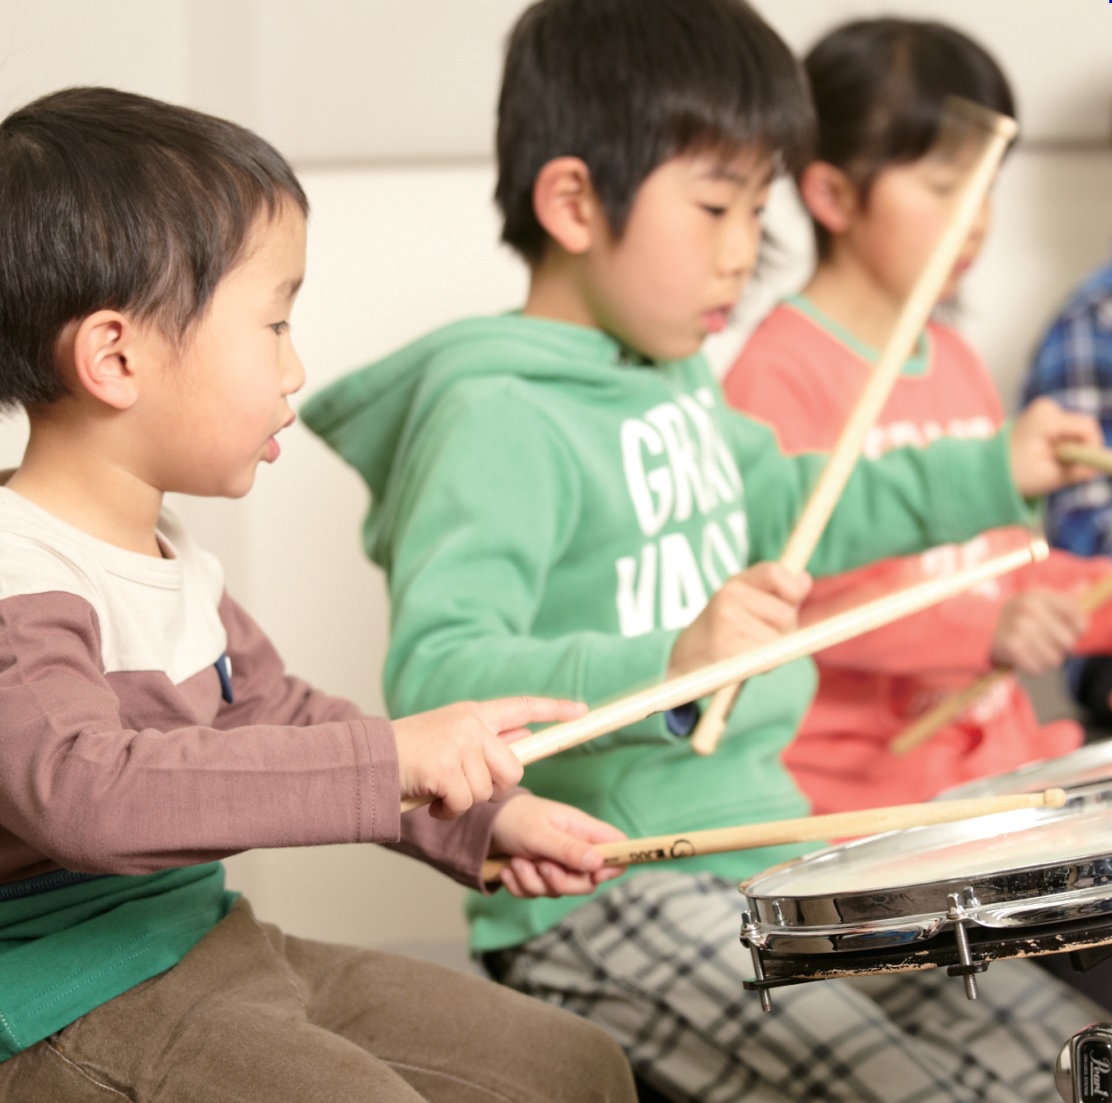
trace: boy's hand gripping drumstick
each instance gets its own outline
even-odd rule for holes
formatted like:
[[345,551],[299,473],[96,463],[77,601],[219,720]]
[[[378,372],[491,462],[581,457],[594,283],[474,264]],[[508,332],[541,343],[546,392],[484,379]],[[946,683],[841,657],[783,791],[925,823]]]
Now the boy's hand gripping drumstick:
[[[1045,792],[929,802],[876,808],[691,832],[630,839],[596,844],[607,866],[651,863],[700,855],[804,842],[855,837],[956,821],[1023,809],[1065,806],[1065,791],[1056,787]],[[482,864],[483,881],[494,881],[511,859],[494,857]]]
[[[903,756],[926,741],[938,731],[957,718],[973,703],[999,682],[1010,675],[1011,671],[1006,668],[996,668],[945,698],[937,705],[925,713],[900,733],[890,744],[891,754]],[[1112,599],[1112,570],[1078,597],[1078,604],[1084,613],[1091,614]],[[1090,465],[1089,460],[1079,461]]]
[[[948,221],[899,314],[894,329],[803,510],[779,560],[795,574],[804,571],[861,451],[865,436],[880,414],[898,374],[931,314],[965,242],[1006,149],[1019,132],[1015,120],[952,96],[947,105],[952,115],[966,125],[960,130],[965,141],[976,139],[985,141],[958,195]],[[716,748],[741,686],[733,684],[716,693],[696,727],[691,746],[696,753],[709,754]]]
[[[510,746],[524,766],[630,725],[649,716],[706,695],[726,686],[854,637],[943,601],[987,580],[1047,557],[1046,542],[1034,539],[1027,547],[1016,549],[949,576],[927,580],[846,611],[751,650],[655,685],[597,708],[575,720],[559,724],[516,740]],[[415,798],[402,801],[403,813],[430,801]]]

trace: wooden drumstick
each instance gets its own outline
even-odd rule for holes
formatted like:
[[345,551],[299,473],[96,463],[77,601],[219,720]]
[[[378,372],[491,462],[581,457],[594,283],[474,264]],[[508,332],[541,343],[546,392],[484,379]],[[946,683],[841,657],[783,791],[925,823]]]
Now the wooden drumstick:
[[[1005,812],[1044,807],[1063,807],[1066,801],[1066,791],[1056,787],[1042,792],[908,804],[674,834],[662,835],[594,844],[604,857],[605,866],[621,866],[679,859],[692,856],[805,842],[856,837],[975,818]],[[510,862],[509,858],[494,857],[486,860],[480,869],[483,881],[493,881]]]
[[[738,655],[663,682],[601,706],[579,718],[522,737],[509,745],[522,763],[527,765],[710,693],[715,690],[854,637],[945,600],[969,588],[1030,563],[1045,558],[1048,548],[1042,539],[1034,539],[1028,546],[1013,550],[948,576],[927,580],[830,617]],[[402,812],[427,804],[430,800],[413,798],[402,802]]]
[[1065,463],[1084,465],[1104,474],[1112,475],[1112,450],[1104,448],[1083,445],[1071,442],[1065,442],[1057,446],[1056,450],[1057,458]]
[[[951,212],[950,218],[902,308],[890,336],[792,532],[779,561],[797,574],[805,569],[858,458],[866,436],[882,410],[901,369],[932,312],[966,240],[1006,150],[1019,131],[1015,120],[960,99],[950,98],[947,108],[954,114],[974,121],[988,136]],[[703,713],[692,739],[692,749],[699,754],[711,754],[721,738],[741,685],[733,685],[719,691]]]
[[[1012,673],[1011,669],[999,667],[976,679],[965,687],[946,697],[902,731],[889,745],[892,754],[898,756],[904,755],[931,738],[934,734],[959,717],[969,706]],[[1112,599],[1112,570],[1078,596],[1078,603],[1083,612],[1091,614]]]

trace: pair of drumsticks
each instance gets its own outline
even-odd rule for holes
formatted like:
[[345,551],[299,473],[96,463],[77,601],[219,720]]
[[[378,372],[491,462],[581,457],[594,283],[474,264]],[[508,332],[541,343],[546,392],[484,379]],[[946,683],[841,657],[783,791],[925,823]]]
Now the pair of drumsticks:
[[[648,716],[714,693],[714,698],[692,740],[696,751],[712,752],[743,680],[910,614],[1046,555],[1046,543],[1035,539],[1026,547],[1000,556],[946,578],[929,580],[844,612],[779,639],[599,707],[579,719],[537,732],[511,745],[524,765],[617,730]],[[926,323],[1006,150],[1018,131],[1014,121],[961,100],[954,110],[983,129],[987,139],[958,197],[951,218],[901,312],[894,331],[794,529],[780,562],[797,572],[804,570],[859,454],[866,433],[879,414],[902,365]],[[1045,805],[1060,806],[1066,799],[1061,789],[1047,792],[901,806],[601,844],[608,865],[672,859],[689,855],[867,834]],[[495,858],[484,864],[484,878],[493,879],[509,860]],[[1068,457],[1059,449],[1063,462],[1095,464],[1092,455]],[[403,812],[428,802],[406,801]]]

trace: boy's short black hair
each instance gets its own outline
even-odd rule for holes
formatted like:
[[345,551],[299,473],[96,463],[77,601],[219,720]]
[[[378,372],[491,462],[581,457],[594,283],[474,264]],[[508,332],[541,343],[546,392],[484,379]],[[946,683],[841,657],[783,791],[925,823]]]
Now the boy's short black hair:
[[157,323],[169,338],[182,340],[207,307],[221,278],[240,261],[254,223],[263,212],[272,217],[288,199],[307,214],[307,200],[289,165],[268,143],[240,126],[191,110],[111,88],[77,87],[47,95],[10,114],[0,125],[0,407],[44,405],[67,393],[56,360],[56,343],[64,325],[103,308],[128,311]]
[[[956,95],[1014,119],[1016,112],[1015,99],[1005,74],[987,50],[964,33],[939,22],[888,18],[851,21],[824,36],[804,58],[804,66],[812,92],[817,123],[816,157],[841,169],[851,178],[865,203],[877,174],[888,165],[913,162],[927,154],[941,137],[947,96]],[[829,254],[830,234],[816,222],[815,229],[820,256]]]
[[733,155],[747,147],[758,146],[790,170],[806,155],[811,123],[809,100],[798,64],[781,38],[742,0],[540,0],[523,13],[509,39],[498,112],[497,150],[499,174],[495,196],[504,216],[502,239],[533,264],[541,259],[549,239],[533,213],[533,186],[540,169],[553,158],[572,155],[584,160],[615,236],[622,234],[637,188],[653,170],[675,155],[708,150]]

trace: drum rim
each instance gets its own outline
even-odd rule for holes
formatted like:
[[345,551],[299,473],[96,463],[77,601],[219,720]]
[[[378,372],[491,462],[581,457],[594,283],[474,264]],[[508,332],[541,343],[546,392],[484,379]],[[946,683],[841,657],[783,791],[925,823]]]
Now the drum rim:
[[[1063,755],[1034,760],[1011,770],[991,775],[948,788],[933,799],[958,799],[1009,793],[1036,791],[1053,786],[1069,790],[1090,789],[1101,786],[1112,787],[1112,738],[1084,745]],[[1103,766],[1108,771],[1103,779],[1090,777],[1070,782],[1068,770],[1071,769],[1084,771]],[[1051,766],[1067,767],[1067,774],[1053,770]]]
[[[946,923],[950,897],[973,900],[972,921],[990,926],[1001,923],[1000,910],[1029,902],[1033,910],[1041,902],[1085,900],[1085,891],[1107,887],[1108,910],[1112,911],[1112,837],[1105,831],[1106,843],[1083,855],[925,881],[866,888],[813,893],[789,892],[783,884],[784,871],[832,861],[863,847],[881,847],[887,839],[930,836],[951,825],[934,825],[867,837],[823,849],[755,874],[739,886],[752,920],[756,920],[756,940],[763,945],[855,931],[907,932],[909,938],[928,938]],[[1008,820],[1010,828],[1033,827],[1042,821],[1058,822],[1080,814],[1102,820],[1112,809],[1112,794],[1105,790],[1095,796],[1074,792],[1066,809],[1037,809],[1003,814],[985,819]],[[761,890],[761,883],[776,882],[776,891]],[[987,825],[981,820],[978,827],[984,832]]]

